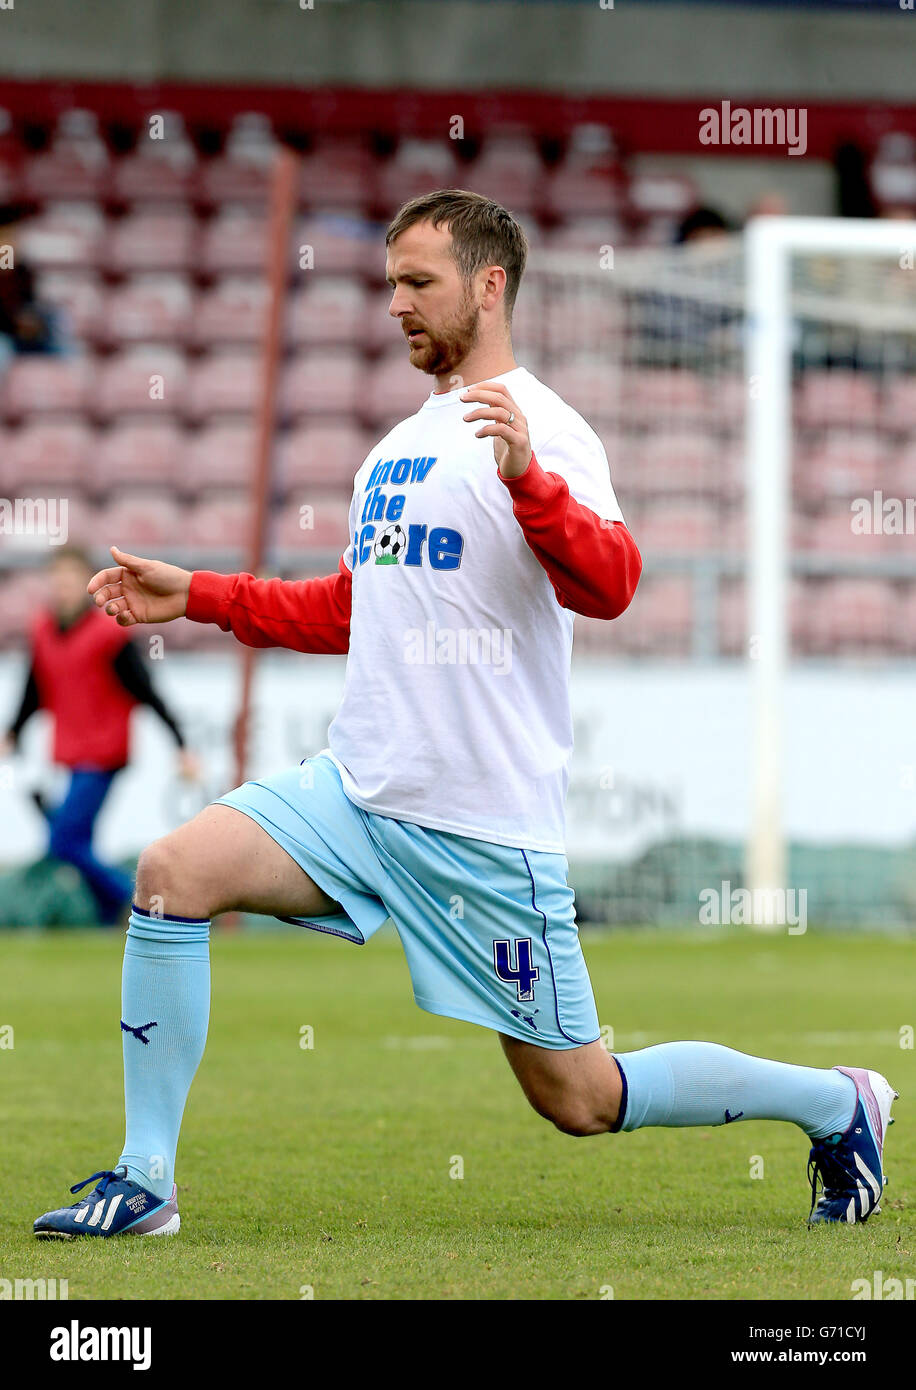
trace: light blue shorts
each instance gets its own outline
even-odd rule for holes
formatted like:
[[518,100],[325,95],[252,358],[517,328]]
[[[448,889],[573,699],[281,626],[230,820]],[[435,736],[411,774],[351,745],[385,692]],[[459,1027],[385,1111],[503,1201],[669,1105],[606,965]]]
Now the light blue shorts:
[[336,916],[282,919],[363,945],[390,917],[406,953],[416,1003],[426,1011],[472,1022],[549,1049],[567,1049],[597,1040],[600,1033],[592,988],[578,938],[573,893],[567,882],[567,861],[564,855],[502,846],[366,812],[348,799],[332,759],[319,755],[274,777],[246,783],[218,800],[254,819],[342,909]]

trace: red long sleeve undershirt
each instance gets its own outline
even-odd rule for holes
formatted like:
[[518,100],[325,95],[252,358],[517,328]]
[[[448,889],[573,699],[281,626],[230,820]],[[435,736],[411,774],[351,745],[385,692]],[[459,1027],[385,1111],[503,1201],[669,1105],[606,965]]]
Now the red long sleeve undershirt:
[[[516,479],[500,478],[512,498],[513,511],[529,546],[550,579],[559,603],[581,615],[609,620],[623,613],[633,597],[641,572],[641,556],[625,524],[605,520],[572,497],[562,477],[542,469],[533,453],[526,472]],[[193,572],[186,616],[193,621],[214,623],[250,647],[278,646],[309,653],[339,654],[348,652],[352,588],[352,575],[341,558],[337,575],[300,581],[257,579],[248,574],[226,576],[207,571]]]

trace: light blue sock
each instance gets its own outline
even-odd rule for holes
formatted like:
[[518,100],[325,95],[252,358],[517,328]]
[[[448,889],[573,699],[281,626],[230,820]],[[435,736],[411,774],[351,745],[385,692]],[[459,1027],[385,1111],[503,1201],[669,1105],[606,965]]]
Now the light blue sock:
[[153,916],[134,906],[129,920],[122,975],[122,1027],[126,1123],[125,1141],[119,1164],[127,1165],[128,1177],[162,1198],[171,1197],[178,1137],[186,1099],[206,1044],[210,1004],[209,920]]
[[694,1041],[680,1041],[614,1055],[626,1082],[620,1129],[629,1131],[648,1126],[680,1127],[724,1124],[737,1119],[769,1119],[796,1123],[811,1139],[845,1131],[851,1124],[856,1104],[856,1086],[851,1078],[836,1070],[809,1068],[751,1056],[714,1043]]

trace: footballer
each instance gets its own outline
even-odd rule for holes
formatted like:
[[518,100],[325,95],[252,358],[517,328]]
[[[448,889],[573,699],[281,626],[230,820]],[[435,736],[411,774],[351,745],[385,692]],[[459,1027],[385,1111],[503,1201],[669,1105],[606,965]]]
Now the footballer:
[[[209,1016],[211,918],[232,909],[270,915],[362,945],[390,918],[398,930],[420,1008],[492,1029],[531,1106],[566,1134],[587,1136],[658,1126],[712,1126],[753,1119],[789,1121],[810,1138],[811,1221],[861,1223],[877,1210],[883,1187],[883,1144],[895,1091],[879,1073],[852,1067],[810,1068],[749,1056],[709,1041],[679,1041],[611,1055],[605,1049],[577,929],[564,849],[564,805],[572,740],[569,681],[574,614],[612,621],[628,608],[640,577],[641,558],[618,507],[603,445],[584,419],[513,357],[510,320],[528,255],[524,231],[506,208],[472,192],[447,188],[413,199],[400,209],[386,234],[390,314],[403,335],[409,364],[435,379],[421,408],[382,438],[355,473],[347,547],[333,576],[296,582],[188,570],[111,549],[115,563],[89,581],[95,603],[123,627],[179,618],[215,624],[249,646],[348,655],[344,692],[324,750],[276,776],[246,782],[146,849],[140,858],[123,964],[121,1028],[126,1102],[126,1136],[117,1163],[70,1189],[94,1188],[73,1205],[47,1212],[33,1226],[40,1238],[174,1233],[180,1228],[174,1167],[183,1109],[205,1047]],[[503,634],[500,662],[448,659],[463,639],[480,632]],[[435,634],[425,659],[417,659],[416,634]]]

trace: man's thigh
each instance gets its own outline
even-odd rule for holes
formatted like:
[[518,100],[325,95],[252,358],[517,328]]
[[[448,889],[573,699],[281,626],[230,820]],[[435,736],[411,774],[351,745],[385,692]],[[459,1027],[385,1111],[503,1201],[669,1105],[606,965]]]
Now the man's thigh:
[[208,917],[231,909],[278,916],[326,916],[340,912],[340,908],[254,819],[231,807],[212,803],[187,823],[156,842],[142,858],[138,878],[138,905],[145,908],[156,898],[159,910],[168,914]]

